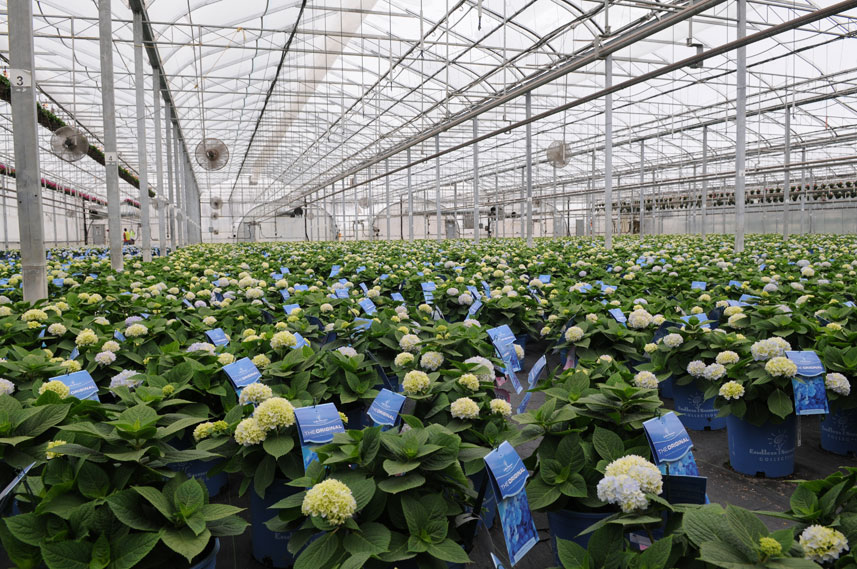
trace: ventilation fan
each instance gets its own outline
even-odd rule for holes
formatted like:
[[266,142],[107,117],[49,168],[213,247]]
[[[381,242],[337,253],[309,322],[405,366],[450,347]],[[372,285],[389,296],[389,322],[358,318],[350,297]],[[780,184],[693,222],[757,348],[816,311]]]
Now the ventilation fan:
[[215,212],[212,212],[210,217],[212,221],[213,220],[217,220],[219,217],[219,213]]
[[222,198],[218,197],[213,197],[210,202],[211,208],[217,210],[217,209],[221,209],[223,202]]
[[367,195],[358,199],[358,204],[361,209],[367,209],[369,204],[369,200]]
[[221,169],[229,162],[229,152],[227,146],[221,140],[212,138],[204,138],[197,146],[195,150],[196,159],[199,165],[205,169],[211,171],[216,171]]
[[70,126],[62,126],[53,133],[51,140],[51,147],[54,154],[69,162],[74,162],[80,159],[87,154],[89,148],[89,144],[87,139],[84,135],[74,128]]
[[546,157],[550,164],[555,168],[563,168],[568,165],[568,158],[566,155],[566,144],[562,141],[553,141],[548,147],[546,151]]

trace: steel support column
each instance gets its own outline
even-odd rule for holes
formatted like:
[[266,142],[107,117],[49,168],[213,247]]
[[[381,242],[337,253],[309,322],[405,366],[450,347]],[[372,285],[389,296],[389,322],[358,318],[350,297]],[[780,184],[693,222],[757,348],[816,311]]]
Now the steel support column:
[[[437,237],[437,241],[442,241],[442,236],[443,226],[441,208],[440,169],[440,156],[437,156],[435,163],[435,171],[436,179],[435,183],[436,191],[436,205]],[[438,155],[440,151],[439,134],[435,136],[435,151]]]
[[[175,202],[174,178],[172,152],[172,136],[171,113],[169,105],[165,105],[165,142],[167,174],[167,180],[169,196],[168,208],[169,214],[169,223],[170,243],[171,251],[176,252],[178,245],[178,241],[176,233],[177,228]],[[160,97],[160,90],[157,95]]]
[[701,234],[704,240],[707,231],[706,224],[708,193],[707,164],[708,154],[708,126],[703,126],[702,141],[702,190],[701,213]]
[[[745,217],[745,180],[746,124],[747,61],[746,52],[746,46],[743,45],[737,48],[736,97],[736,156],[735,203],[735,235],[734,250],[736,254],[744,251]],[[747,23],[746,0],[737,0],[737,39],[741,41],[746,35]]]
[[121,220],[121,206],[119,188],[114,86],[111,0],[100,0],[98,3],[101,76],[102,111],[104,127],[104,147],[106,178],[106,194],[108,205],[108,223],[110,256],[112,270],[123,271],[123,246]]
[[135,75],[137,133],[139,192],[139,197],[141,216],[141,240],[142,258],[144,262],[150,262],[152,257],[148,180],[148,164],[146,154],[146,146],[147,140],[146,129],[144,75],[142,13],[134,11],[133,16],[133,31]]
[[[526,169],[526,232],[527,246],[532,247],[534,243],[533,236],[533,222],[532,217],[533,213],[532,202],[533,183],[532,182],[532,130],[531,123],[527,122],[525,129]],[[525,115],[528,120],[531,116],[531,93],[528,91],[525,95]]]
[[785,110],[785,116],[784,127],[785,131],[784,152],[784,175],[783,198],[783,239],[786,240],[789,238],[790,187],[791,174],[790,171],[791,147],[791,111],[786,103]]
[[[474,142],[473,147],[473,193],[474,203],[473,216],[474,238],[474,244],[478,245],[480,236],[479,227],[479,176],[478,153],[478,142]],[[474,116],[473,123],[473,136],[475,140],[478,136],[478,118]]]
[[409,241],[414,241],[413,215],[413,199],[412,176],[412,169],[410,165],[411,159],[410,147],[406,152],[406,159],[408,163],[407,172],[408,207],[408,221]]
[[[391,240],[391,216],[390,212],[392,203],[391,198],[390,178],[388,174],[385,178],[386,200],[386,239]],[[384,165],[385,172],[387,172],[389,168],[389,162],[385,158]]]
[[[805,221],[806,191],[806,181],[805,177],[806,171],[806,166],[801,166],[801,197],[800,210],[801,228],[800,230],[802,235],[806,233]],[[806,164],[806,149],[802,148],[801,159],[802,164]]]
[[158,244],[159,256],[165,256],[167,248],[165,209],[169,206],[165,198],[163,190],[163,167],[162,154],[161,123],[160,96],[157,72],[154,72],[153,81],[153,89],[154,101],[153,116],[155,131],[156,162],[155,183],[155,197],[158,213]]
[[641,186],[639,192],[639,233],[641,237],[644,235],[644,192],[643,188],[644,180],[644,169],[645,149],[645,145],[644,141],[641,141],[640,146],[640,182]]
[[[612,164],[613,139],[612,118],[612,112],[613,98],[612,93],[608,93],[605,97],[605,146],[604,150],[605,162],[605,246],[608,250],[612,248]],[[612,66],[613,62],[612,55],[608,55],[605,59],[605,89],[612,88]]]
[[[27,0],[8,3],[8,24],[12,74],[10,78],[18,212],[24,300],[30,303],[47,297],[47,279],[42,210],[36,110],[32,3]],[[4,227],[8,222],[8,217],[4,217]]]

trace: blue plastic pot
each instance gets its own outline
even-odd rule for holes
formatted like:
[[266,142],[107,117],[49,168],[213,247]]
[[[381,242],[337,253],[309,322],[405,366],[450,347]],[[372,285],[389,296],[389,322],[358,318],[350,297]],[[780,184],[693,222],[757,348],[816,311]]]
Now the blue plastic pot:
[[558,555],[557,539],[572,541],[586,549],[592,534],[578,535],[590,526],[612,514],[608,512],[580,512],[569,510],[561,510],[547,513],[551,538],[551,544],[556,564],[560,566]]
[[823,449],[840,455],[857,454],[857,409],[831,411],[821,422],[821,445]]
[[671,376],[667,379],[659,382],[660,395],[662,399],[672,399],[674,395],[674,386],[673,379]]
[[726,418],[717,418],[718,410],[714,408],[712,399],[705,400],[702,392],[692,383],[683,386],[672,384],[672,396],[674,400],[674,408],[684,426],[691,430],[719,430],[726,427]]
[[214,543],[212,548],[208,555],[198,562],[190,567],[190,569],[216,569],[216,558],[220,548],[219,538],[214,538]]
[[796,423],[795,416],[791,415],[782,423],[775,425],[768,422],[758,427],[730,414],[727,418],[728,441],[730,462],[733,469],[740,473],[754,476],[759,475],[772,478],[788,476],[793,473],[796,441]]
[[267,489],[264,498],[260,498],[254,489],[250,490],[251,498],[250,502],[252,555],[257,561],[279,569],[292,567],[296,558],[289,553],[287,548],[292,532],[271,532],[264,523],[277,515],[277,510],[269,509],[271,505],[299,492],[299,488],[287,486],[284,480],[276,479]]
[[526,345],[529,337],[528,334],[522,334],[516,336],[516,343],[521,346],[522,349],[526,350]]

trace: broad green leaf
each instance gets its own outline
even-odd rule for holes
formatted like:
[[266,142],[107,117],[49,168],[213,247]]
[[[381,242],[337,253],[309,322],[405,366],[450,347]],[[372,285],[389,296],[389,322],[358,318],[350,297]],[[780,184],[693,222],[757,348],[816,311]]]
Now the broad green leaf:
[[147,486],[135,486],[132,489],[154,506],[161,514],[169,520],[171,519],[173,510],[172,506],[164,495],[160,491],[155,488]]
[[551,486],[546,483],[539,477],[535,476],[529,483],[526,488],[527,495],[531,508],[535,510],[545,508],[551,505],[563,495],[560,488],[556,486]]
[[792,401],[786,393],[780,389],[777,389],[770,394],[767,400],[769,410],[774,414],[781,418],[785,418],[792,413],[793,409]]
[[561,539],[557,539],[557,551],[559,559],[564,569],[590,569],[586,558],[586,549],[573,541]]
[[128,489],[110,495],[107,500],[110,509],[120,522],[133,529],[152,532],[158,532],[162,525],[157,520],[153,520],[143,515],[141,509],[141,496],[133,490]]
[[593,443],[596,450],[601,457],[608,461],[612,461],[622,457],[624,454],[624,444],[621,438],[615,433],[609,430],[596,426],[593,436]]
[[111,555],[110,544],[107,538],[104,534],[100,534],[94,544],[93,543],[90,564],[90,569],[105,569],[111,561]]
[[328,566],[329,562],[340,552],[340,545],[337,533],[325,533],[306,547],[297,558],[294,565],[294,569],[319,569]]
[[412,472],[404,476],[389,478],[378,483],[378,488],[385,492],[392,494],[396,494],[400,492],[421,486],[425,482],[425,478],[420,473]]
[[277,459],[289,453],[294,447],[294,440],[292,436],[287,434],[281,434],[267,437],[263,442],[263,449],[270,455]]
[[40,548],[45,563],[49,569],[89,569],[90,565],[92,544],[84,541],[63,541],[59,542],[47,542],[42,544]]
[[232,515],[236,515],[244,510],[238,507],[226,504],[205,504],[202,506],[201,513],[206,521],[212,521],[221,519]]
[[175,492],[173,499],[175,507],[184,519],[188,519],[199,510],[203,507],[205,499],[204,491],[200,482],[194,478],[190,478],[181,484]]
[[163,543],[172,550],[187,559],[189,563],[206,548],[211,538],[211,534],[207,529],[197,536],[190,528],[186,527],[178,528],[166,527],[161,536]]
[[273,481],[275,475],[276,461],[272,456],[268,455],[259,463],[254,476],[254,488],[258,495],[263,497],[267,488]]
[[5,523],[9,530],[15,538],[31,546],[38,547],[41,541],[47,537],[43,523],[43,518],[34,513],[25,513],[5,518]]
[[111,549],[113,556],[109,569],[131,569],[144,559],[160,540],[160,533],[131,533],[111,542]]
[[461,546],[448,538],[438,543],[428,543],[428,553],[439,559],[452,563],[470,563],[470,558]]

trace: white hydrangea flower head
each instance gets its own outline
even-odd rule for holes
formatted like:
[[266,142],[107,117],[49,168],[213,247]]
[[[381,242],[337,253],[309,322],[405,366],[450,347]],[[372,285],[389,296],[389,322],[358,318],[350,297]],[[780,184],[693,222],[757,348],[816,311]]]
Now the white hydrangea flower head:
[[492,399],[489,405],[491,413],[494,414],[500,415],[505,418],[511,417],[512,413],[512,409],[511,404],[503,399]]
[[356,513],[357,504],[352,492],[348,486],[338,480],[330,478],[319,483],[309,489],[303,499],[301,511],[304,515],[323,518],[332,525],[342,525]]
[[480,383],[478,378],[475,374],[471,373],[465,373],[460,376],[457,381],[458,384],[472,391],[476,391],[480,388]]
[[584,334],[583,329],[577,326],[572,326],[567,329],[565,333],[565,337],[566,341],[571,342],[576,342],[582,339]]
[[841,396],[848,396],[850,393],[850,383],[846,377],[840,373],[834,372],[832,373],[828,373],[825,378],[825,384],[826,388]]
[[431,381],[426,373],[418,370],[413,370],[405,374],[402,384],[403,392],[407,395],[416,395],[424,393],[429,388]]
[[634,329],[640,329],[648,327],[652,323],[653,319],[651,314],[642,307],[631,312],[628,317],[627,322],[628,327]]
[[465,420],[469,420],[478,417],[479,413],[479,407],[477,403],[468,397],[461,397],[452,402],[450,406],[450,411],[453,418]]
[[728,365],[736,363],[740,360],[740,356],[735,352],[730,350],[726,350],[719,353],[718,354],[715,359],[716,363],[723,365]]
[[703,374],[706,380],[715,381],[720,379],[725,376],[727,371],[724,365],[718,363],[714,363],[707,366],[706,367]]
[[233,435],[236,442],[244,446],[253,446],[261,443],[266,439],[267,435],[266,431],[262,429],[257,420],[252,416],[241,421],[237,426]]
[[647,371],[641,371],[634,376],[633,380],[636,387],[643,389],[658,389],[658,380],[654,373]]
[[686,368],[688,374],[694,377],[702,377],[704,373],[706,368],[706,364],[699,360],[694,360],[689,362]]
[[663,337],[662,341],[667,347],[671,348],[675,348],[679,346],[684,342],[683,338],[680,334],[676,333],[671,333]]
[[479,378],[480,382],[489,382],[494,380],[494,365],[486,358],[479,356],[475,356],[465,360],[465,364],[475,364],[479,366],[470,372],[473,373]]
[[778,356],[768,360],[765,366],[765,371],[773,377],[786,377],[791,378],[795,376],[797,372],[797,365],[786,357]]
[[239,397],[239,405],[254,404],[259,404],[273,396],[272,388],[260,382],[256,381],[243,388]]
[[420,361],[420,365],[421,367],[430,371],[435,371],[444,363],[444,356],[440,353],[436,351],[428,351],[421,356]]
[[347,346],[343,346],[339,348],[338,347],[337,351],[344,356],[349,358],[358,356],[358,352],[353,347]]
[[719,395],[727,400],[737,400],[744,396],[745,390],[741,384],[735,381],[728,381],[721,386],[719,390]]
[[394,364],[399,367],[403,367],[412,363],[415,358],[413,354],[409,352],[402,352],[397,355],[394,360]]
[[837,560],[843,552],[847,551],[849,547],[847,540],[843,534],[837,530],[819,525],[811,525],[803,530],[799,538],[799,543],[803,550],[805,557],[819,563],[825,564]]
[[15,390],[15,384],[7,379],[3,378],[0,378],[0,396],[5,395],[12,395]]
[[295,424],[295,414],[293,405],[286,399],[279,397],[271,397],[261,402],[254,411],[253,416],[261,428],[267,431],[273,430],[280,427],[288,427]]
[[418,336],[414,334],[405,334],[399,341],[399,345],[401,349],[410,352],[415,353],[420,351],[418,345],[420,340]]
[[297,345],[297,339],[291,332],[283,330],[274,334],[270,342],[271,348],[276,349],[287,347],[293,347]]

